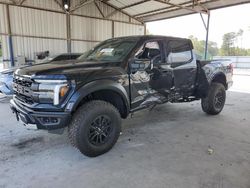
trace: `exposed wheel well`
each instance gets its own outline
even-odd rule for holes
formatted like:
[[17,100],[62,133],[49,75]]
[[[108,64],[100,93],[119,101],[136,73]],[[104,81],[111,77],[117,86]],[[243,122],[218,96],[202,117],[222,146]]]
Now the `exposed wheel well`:
[[102,100],[110,103],[117,108],[120,113],[120,114],[122,118],[126,118],[128,115],[128,110],[126,106],[126,104],[122,96],[118,93],[114,91],[110,90],[98,90],[100,91],[96,91],[89,94],[81,100],[81,101],[77,108],[81,106],[88,101],[93,100]]
[[224,74],[219,74],[215,76],[212,80],[212,82],[220,83],[224,85],[225,89],[228,89],[226,81],[226,78]]

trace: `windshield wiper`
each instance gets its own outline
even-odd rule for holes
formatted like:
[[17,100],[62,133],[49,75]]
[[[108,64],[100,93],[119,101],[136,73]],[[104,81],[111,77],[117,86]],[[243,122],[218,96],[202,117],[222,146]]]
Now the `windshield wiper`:
[[91,58],[87,58],[84,60],[93,61],[98,61],[98,60],[92,57]]

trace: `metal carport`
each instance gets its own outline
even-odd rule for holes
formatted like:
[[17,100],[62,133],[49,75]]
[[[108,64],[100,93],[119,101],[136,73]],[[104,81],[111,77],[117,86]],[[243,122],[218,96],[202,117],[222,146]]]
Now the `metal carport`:
[[210,10],[230,6],[246,3],[250,3],[250,0],[240,0],[236,1],[232,0],[0,0],[0,35],[2,43],[4,61],[10,61],[13,67],[16,56],[23,55],[29,60],[34,60],[34,53],[39,51],[48,50],[53,54],[67,52],[82,52],[93,47],[97,43],[108,38],[129,35],[140,35],[145,34],[145,23],[147,22],[176,17],[196,13],[207,14],[208,18],[207,22],[203,19],[204,25],[207,31],[207,39],[208,41],[209,20]]

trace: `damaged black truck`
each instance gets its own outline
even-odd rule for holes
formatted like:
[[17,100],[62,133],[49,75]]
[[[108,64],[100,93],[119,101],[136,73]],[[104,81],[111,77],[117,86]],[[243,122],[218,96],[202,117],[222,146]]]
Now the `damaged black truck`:
[[121,119],[136,111],[168,102],[174,103],[179,102],[189,102],[201,99],[202,110],[208,114],[215,115],[220,113],[224,106],[226,98],[226,91],[232,84],[233,66],[219,61],[198,61],[194,55],[192,42],[188,39],[159,36],[132,36],[111,39],[104,41],[86,53],[76,60],[46,63],[20,69],[15,72],[13,81],[14,95],[10,103],[11,109],[25,125],[34,124],[38,129],[55,130],[68,129],[68,135],[72,145],[79,149],[83,154],[92,157],[100,155],[110,150],[116,142],[121,132]]

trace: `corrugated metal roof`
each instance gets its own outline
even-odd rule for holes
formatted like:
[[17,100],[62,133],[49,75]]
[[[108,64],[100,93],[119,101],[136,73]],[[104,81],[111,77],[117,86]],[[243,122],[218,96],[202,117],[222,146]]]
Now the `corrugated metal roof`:
[[236,0],[238,1],[232,0],[201,0],[200,3],[202,6],[197,5],[193,7],[193,5],[189,3],[188,5],[188,1],[184,2],[185,5],[182,6],[194,9],[194,11],[189,10],[184,8],[172,7],[172,9],[164,10],[163,10],[159,12],[153,12],[155,13],[141,15],[144,22],[166,19],[181,16],[188,15],[193,13],[197,13],[195,12],[198,11],[204,10],[204,8],[211,10],[225,7],[237,5],[246,3],[250,3],[250,0]]
[[1,0],[1,2],[6,3],[14,3],[10,0]]
[[[115,9],[99,1],[98,0],[97,5],[94,3],[90,3],[74,11],[74,14],[76,14],[88,16],[102,18],[107,18],[113,20],[128,22],[129,22],[130,19],[129,16],[126,15],[118,11],[114,14],[111,15],[112,12],[116,10]],[[77,3],[72,4],[74,5],[70,5],[73,7],[77,6]],[[100,13],[100,12],[96,6],[100,6],[99,7],[102,13]],[[132,18],[133,23],[138,23],[133,19]],[[73,0],[72,2],[74,2]]]
[[[94,17],[134,23],[146,22],[186,15],[198,12],[208,12],[208,10],[231,6],[244,3],[250,3],[250,0],[70,0],[70,12],[73,14],[77,14]],[[63,6],[61,0],[24,0],[22,6],[28,6],[35,7],[63,12]],[[20,1],[6,0],[0,0],[0,2],[13,4],[13,2],[17,2],[16,5],[20,5],[17,3]]]
[[204,12],[205,14],[208,10],[220,8],[230,6],[246,3],[250,3],[250,0],[193,0],[105,0],[104,2],[108,4],[112,5],[116,7],[118,11],[122,11],[126,13],[135,19],[141,20],[142,22],[146,22],[175,17],[186,15],[199,12]]
[[151,1],[147,1],[149,2],[145,2],[141,4],[140,4],[127,8],[124,9],[124,11],[131,15],[141,14],[142,13],[155,10],[162,8],[166,8],[170,6],[169,5],[163,4],[159,2]]
[[63,11],[62,7],[53,0],[26,0],[23,2],[23,6],[24,5],[35,7],[54,10],[60,11]]
[[125,1],[121,0],[110,0],[105,2],[108,2],[114,5],[115,6],[120,8],[121,7],[127,6],[132,4],[140,2],[142,0],[123,0]]

